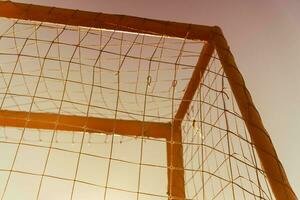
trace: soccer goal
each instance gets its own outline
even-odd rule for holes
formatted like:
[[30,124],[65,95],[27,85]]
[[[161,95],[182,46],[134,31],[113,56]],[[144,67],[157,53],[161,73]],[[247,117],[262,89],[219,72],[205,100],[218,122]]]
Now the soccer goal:
[[255,107],[220,28],[215,27],[160,21],[120,15],[113,15],[8,2],[0,2],[0,195],[2,200],[70,200],[170,200],[257,199],[297,200],[296,196],[293,192],[267,132]]

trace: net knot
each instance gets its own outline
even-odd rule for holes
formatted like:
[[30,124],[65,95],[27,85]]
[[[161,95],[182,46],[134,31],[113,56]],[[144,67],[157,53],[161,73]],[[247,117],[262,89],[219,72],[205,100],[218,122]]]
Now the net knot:
[[152,77],[150,75],[148,76],[147,77],[147,86],[151,86],[150,85],[152,81]]
[[177,83],[177,80],[173,80],[172,83],[172,87],[176,87]]

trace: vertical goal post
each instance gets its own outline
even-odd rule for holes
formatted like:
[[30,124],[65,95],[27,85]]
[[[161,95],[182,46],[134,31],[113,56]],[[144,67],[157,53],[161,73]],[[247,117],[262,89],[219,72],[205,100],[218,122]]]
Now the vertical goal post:
[[182,134],[181,125],[193,99],[215,50],[220,60],[223,69],[226,75],[233,94],[237,102],[240,111],[250,135],[252,144],[255,148],[274,195],[277,200],[296,200],[297,198],[290,185],[282,165],[277,155],[269,135],[263,125],[260,115],[255,107],[249,92],[235,62],[232,54],[225,38],[220,28],[215,26],[205,26],[146,19],[136,17],[98,13],[67,9],[17,3],[7,1],[0,3],[0,17],[60,24],[87,27],[98,28],[155,35],[162,35],[172,37],[194,40],[200,40],[205,41],[205,43],[183,97],[173,120],[167,123],[161,122],[140,121],[77,116],[61,114],[39,113],[20,111],[0,110],[0,126],[7,127],[24,127],[36,129],[53,129],[67,131],[81,131],[97,133],[116,134],[127,136],[139,136],[163,139],[167,141],[168,190],[169,199],[178,200],[186,200],[184,177]]

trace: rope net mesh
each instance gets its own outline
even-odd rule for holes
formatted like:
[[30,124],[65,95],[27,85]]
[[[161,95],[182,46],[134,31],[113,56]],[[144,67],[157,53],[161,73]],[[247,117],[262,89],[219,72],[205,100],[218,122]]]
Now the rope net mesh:
[[186,191],[190,199],[273,199],[263,170],[261,169],[254,145],[251,144],[250,137],[238,108],[223,70],[215,54],[205,74],[202,82],[195,96],[188,112],[182,126],[183,134],[184,160]]
[[[168,163],[167,145],[175,141],[166,139],[173,131],[158,134],[155,130],[147,131],[149,124],[155,123],[167,126],[173,121],[197,62],[205,42],[200,41],[110,30],[70,26],[47,23],[1,18],[0,23],[0,93],[1,108],[0,149],[0,189],[1,199],[13,200],[52,199],[63,199],[146,200],[181,199],[171,195],[167,188],[172,186],[172,176],[168,180],[168,168],[172,172],[174,167]],[[183,154],[185,199],[274,199],[269,186],[231,91],[218,57],[215,53],[211,59],[200,84],[181,125]],[[111,119],[100,126],[111,123],[110,128],[94,129],[88,126],[89,118],[98,119]],[[62,128],[62,118],[68,116],[79,117],[67,124],[67,128]],[[128,131],[118,129],[118,119],[128,124]],[[49,127],[32,127],[33,116],[37,116],[35,120]],[[132,131],[130,122],[139,123],[139,132]]]

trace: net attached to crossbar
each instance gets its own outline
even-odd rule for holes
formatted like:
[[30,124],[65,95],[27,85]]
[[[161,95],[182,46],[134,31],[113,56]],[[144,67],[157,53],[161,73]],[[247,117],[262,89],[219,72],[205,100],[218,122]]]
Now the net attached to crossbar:
[[[0,146],[0,189],[1,199],[29,199],[77,199],[129,200],[214,199],[275,199],[245,124],[217,54],[207,55],[202,51],[208,46],[207,42],[200,40],[130,32],[108,29],[66,25],[35,21],[1,18],[0,23]],[[191,81],[202,56],[207,56],[207,67],[200,72],[200,84],[193,85]],[[190,86],[195,88],[195,93],[190,100],[185,99]]]

